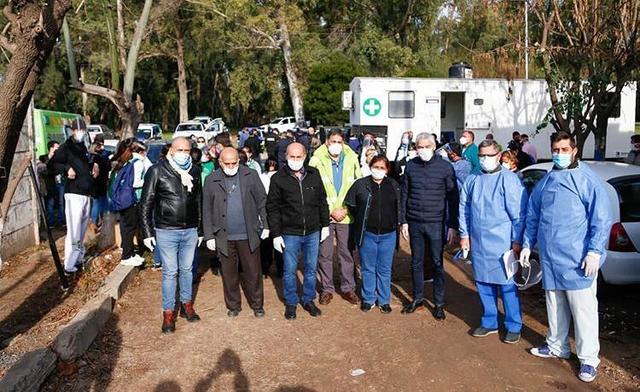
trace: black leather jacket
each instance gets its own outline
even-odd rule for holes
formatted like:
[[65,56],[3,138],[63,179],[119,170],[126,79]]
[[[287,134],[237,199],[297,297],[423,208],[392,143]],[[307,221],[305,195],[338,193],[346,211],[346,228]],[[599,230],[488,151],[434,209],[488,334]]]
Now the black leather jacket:
[[148,170],[145,176],[140,204],[141,224],[144,238],[155,237],[154,228],[165,229],[176,229],[199,228],[200,234],[201,220],[202,190],[199,170],[194,165],[189,172],[193,178],[193,186],[192,191],[188,192],[181,182],[180,176],[167,160],[162,160]]

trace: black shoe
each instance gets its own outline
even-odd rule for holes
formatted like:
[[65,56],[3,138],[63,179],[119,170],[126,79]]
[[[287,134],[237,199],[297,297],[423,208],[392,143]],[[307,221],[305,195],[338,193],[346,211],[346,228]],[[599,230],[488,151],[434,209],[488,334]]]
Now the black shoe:
[[437,305],[439,306],[436,306],[433,312],[433,315],[435,319],[440,320],[444,320],[446,317],[444,309],[445,308],[441,305]]
[[375,305],[364,302],[362,302],[360,308],[361,311],[366,312],[370,311],[373,307]]
[[230,317],[237,317],[239,315],[240,311],[240,309],[230,309],[229,311],[228,309],[227,316]]
[[258,318],[261,318],[265,316],[265,312],[263,308],[258,308],[260,309],[254,309],[254,316]]
[[498,329],[491,329],[480,326],[473,331],[471,335],[474,337],[484,337],[488,336],[492,334],[496,334],[498,333]]
[[409,314],[414,312],[420,308],[424,306],[424,305],[423,301],[414,301],[404,306],[401,312],[401,313],[405,314]]
[[392,309],[389,304],[386,304],[379,306],[381,313],[383,313],[387,314],[392,312]]
[[322,314],[321,310],[317,307],[313,301],[310,301],[302,306],[312,317],[316,317],[321,315]]
[[520,338],[520,333],[518,332],[507,332],[503,340],[504,343],[511,344],[515,344],[519,342]]
[[286,305],[285,310],[284,317],[289,320],[290,320],[296,319],[296,305]]

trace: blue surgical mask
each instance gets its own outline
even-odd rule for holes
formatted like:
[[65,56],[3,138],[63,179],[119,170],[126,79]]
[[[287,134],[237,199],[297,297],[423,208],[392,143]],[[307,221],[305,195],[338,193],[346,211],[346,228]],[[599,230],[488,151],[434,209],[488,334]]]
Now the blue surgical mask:
[[552,153],[552,160],[555,166],[560,169],[566,169],[572,162],[572,155],[571,153],[563,154],[558,153],[554,153],[553,155]]
[[173,159],[174,161],[181,169],[186,170],[191,164],[191,158],[190,154],[186,153],[178,152],[174,154],[173,155]]

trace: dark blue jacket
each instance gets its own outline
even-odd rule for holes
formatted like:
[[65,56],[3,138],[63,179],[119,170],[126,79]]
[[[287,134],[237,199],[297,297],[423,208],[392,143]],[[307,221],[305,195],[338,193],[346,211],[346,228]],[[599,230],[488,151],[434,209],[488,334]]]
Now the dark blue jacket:
[[448,227],[458,229],[459,201],[459,196],[456,178],[453,166],[438,155],[434,155],[430,161],[426,162],[417,157],[407,162],[401,185],[401,210],[400,223],[423,223],[444,222],[447,206],[449,210],[449,217]]

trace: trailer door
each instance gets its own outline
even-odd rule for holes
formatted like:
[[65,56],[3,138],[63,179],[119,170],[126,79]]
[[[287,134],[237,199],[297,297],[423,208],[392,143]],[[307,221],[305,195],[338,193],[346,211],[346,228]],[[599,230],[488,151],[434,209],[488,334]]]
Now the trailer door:
[[424,119],[426,127],[428,132],[436,134],[440,139],[441,127],[441,99],[440,94],[436,96],[427,96],[425,102],[425,109],[424,113],[422,117]]

